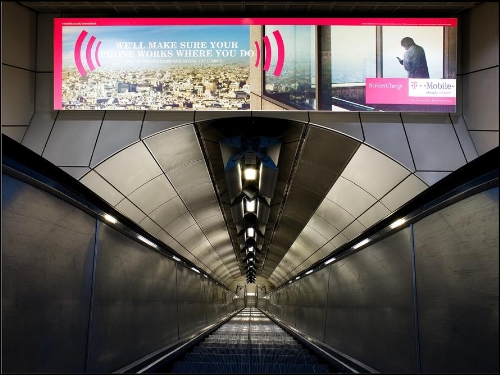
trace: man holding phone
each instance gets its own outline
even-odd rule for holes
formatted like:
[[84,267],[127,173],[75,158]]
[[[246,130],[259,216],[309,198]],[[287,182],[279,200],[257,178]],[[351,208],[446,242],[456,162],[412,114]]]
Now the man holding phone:
[[408,73],[408,78],[430,78],[427,63],[424,49],[420,46],[415,44],[412,38],[406,37],[401,40],[401,45],[405,50],[404,54],[403,59],[397,58],[399,62],[404,68]]

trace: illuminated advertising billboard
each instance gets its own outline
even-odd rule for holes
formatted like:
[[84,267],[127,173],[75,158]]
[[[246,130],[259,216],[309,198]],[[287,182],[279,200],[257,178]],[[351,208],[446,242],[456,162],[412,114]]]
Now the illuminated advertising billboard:
[[457,18],[451,18],[147,18],[55,18],[54,23],[54,110],[260,110],[261,101],[267,101],[282,109],[318,111],[452,112],[456,111]]

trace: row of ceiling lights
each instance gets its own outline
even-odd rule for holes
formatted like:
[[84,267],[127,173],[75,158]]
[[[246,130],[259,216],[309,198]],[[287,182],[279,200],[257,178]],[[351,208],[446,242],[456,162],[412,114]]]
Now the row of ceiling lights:
[[262,263],[257,257],[257,253],[262,254],[261,249],[264,243],[264,237],[270,211],[270,202],[275,190],[278,171],[276,163],[278,159],[281,143],[278,139],[258,136],[252,137],[244,137],[238,136],[221,140],[220,145],[225,168],[224,169],[228,189],[228,193],[231,203],[231,213],[236,229],[240,254],[244,255],[240,260],[240,265],[246,274],[246,283],[255,283],[256,276]]

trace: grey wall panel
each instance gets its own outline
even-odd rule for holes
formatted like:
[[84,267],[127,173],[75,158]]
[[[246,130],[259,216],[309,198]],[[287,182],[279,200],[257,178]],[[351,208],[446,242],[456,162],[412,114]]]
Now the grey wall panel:
[[1,105],[2,109],[1,120],[1,125],[28,125],[34,112],[35,94],[35,73],[22,69],[5,65],[2,65],[1,80]]
[[410,237],[410,230],[406,228],[379,242],[331,265],[329,284],[327,317],[325,335],[325,343],[382,372],[396,372],[411,373],[416,371],[415,335]]
[[494,148],[499,146],[499,131],[471,131],[471,137],[477,150],[479,155],[482,155],[487,152]]
[[415,165],[410,152],[409,146],[399,113],[386,114],[372,113],[360,113],[365,139],[365,143],[381,151],[400,163],[410,170],[415,172]]
[[36,75],[35,105],[35,112],[41,112],[54,111],[53,95],[54,79],[54,74],[45,72],[37,72]]
[[101,223],[99,231],[98,254],[90,342],[89,372],[112,372],[178,339],[177,314],[177,297],[175,271],[175,262],[139,244],[105,224]]
[[84,175],[91,169],[87,167],[61,167],[62,170],[69,174],[76,179],[79,179]]
[[316,124],[339,132],[352,137],[362,142],[364,138],[362,127],[358,113],[341,113],[335,112],[331,113],[327,112],[310,111],[309,114],[311,124]]
[[326,306],[327,305],[329,268],[327,267],[300,280],[299,287],[299,292],[296,299],[296,309],[297,311],[296,328],[301,330],[322,341],[324,340],[325,330]]
[[417,170],[426,171],[454,171],[467,163],[453,126],[448,114],[442,115],[421,115],[407,114],[403,113],[402,116],[415,164]]
[[146,111],[142,129],[141,134],[141,139],[142,139],[158,132],[174,127],[184,124],[193,123],[194,119],[194,111]]
[[44,149],[51,131],[55,122],[58,113],[52,112],[35,112],[23,139],[22,144],[37,154],[41,155]]
[[1,130],[2,134],[6,135],[16,141],[20,143],[22,143],[21,142],[28,127],[29,126],[2,126]]
[[104,111],[68,111],[59,113],[42,156],[57,166],[88,166],[90,162],[104,114]]
[[54,18],[60,17],[60,14],[38,14],[37,19],[36,44],[36,70],[38,71],[53,72],[54,68],[53,59],[54,54],[53,51],[53,38],[54,40],[53,28]]
[[202,283],[203,285],[203,291],[204,299],[207,324],[212,324],[218,322],[217,307],[216,305],[217,301],[217,289],[216,291],[217,285],[207,280]]
[[178,264],[177,265],[177,289],[178,287],[179,335],[180,338],[190,335],[193,333],[206,326],[206,318],[203,291],[201,284],[201,276],[190,269]]
[[425,218],[414,225],[415,237],[418,305],[420,331],[422,372],[431,373],[447,372],[452,373],[486,373],[499,371],[499,306],[498,302],[499,294],[499,228],[498,187],[466,199]]
[[[2,2],[2,21],[1,26],[2,32],[2,36],[9,36],[7,37],[2,37],[2,64],[6,64],[30,70],[35,70],[36,25],[36,13],[23,6],[21,6],[13,2]],[[5,75],[2,75],[2,82],[5,77]]]
[[484,2],[465,14],[462,18],[464,27],[462,48],[463,64],[463,73],[467,73],[491,67],[499,64],[499,6],[498,2]]
[[478,154],[477,150],[475,149],[474,144],[472,140],[471,135],[468,130],[463,116],[455,115],[450,116],[451,119],[458,137],[460,144],[468,162],[469,162],[477,158]]
[[414,174],[416,175],[423,180],[426,184],[430,186],[434,184],[445,177],[452,172],[418,172]]
[[91,288],[94,242],[95,220],[67,203],[45,192],[2,173],[2,373],[84,373]]
[[463,88],[464,96],[463,115],[469,131],[476,130],[499,130],[499,111],[498,107],[499,99],[499,68],[497,66],[493,68],[468,74],[463,76]]
[[139,135],[142,125],[143,113],[136,111],[131,112],[127,111],[111,111],[106,112],[93,154],[90,166],[93,167],[110,156],[116,153],[127,146],[139,140]]
[[299,283],[295,282],[282,289],[280,299],[276,303],[276,309],[278,314],[284,322],[291,325],[295,327],[297,318],[296,314],[297,312],[297,295],[299,291]]

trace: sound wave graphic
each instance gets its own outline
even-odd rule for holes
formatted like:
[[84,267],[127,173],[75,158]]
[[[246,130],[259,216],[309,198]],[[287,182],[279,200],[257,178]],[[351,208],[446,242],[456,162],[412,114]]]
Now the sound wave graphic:
[[[279,76],[281,73],[283,68],[285,56],[285,51],[283,39],[278,29],[272,32],[275,39],[278,47],[277,56],[277,61],[276,66],[273,72],[274,76]],[[272,55],[272,51],[270,42],[268,37],[266,35],[263,39],[265,48],[265,60],[263,70],[268,71],[270,67]],[[256,57],[255,67],[259,66],[261,53],[259,43],[256,41],[254,41],[254,46],[255,44],[257,54]]]
[[[83,30],[78,37],[74,49],[74,56],[75,64],[81,76],[85,76],[87,73],[83,65],[81,57],[81,51],[83,43],[88,33],[87,31]],[[95,66],[92,60],[92,48],[96,39],[94,36],[91,36],[87,44],[86,51],[86,61],[88,66],[91,71],[95,70]],[[94,59],[98,67],[102,66],[101,65],[98,58],[98,52],[101,45],[101,41],[99,41],[95,49],[94,54]]]

